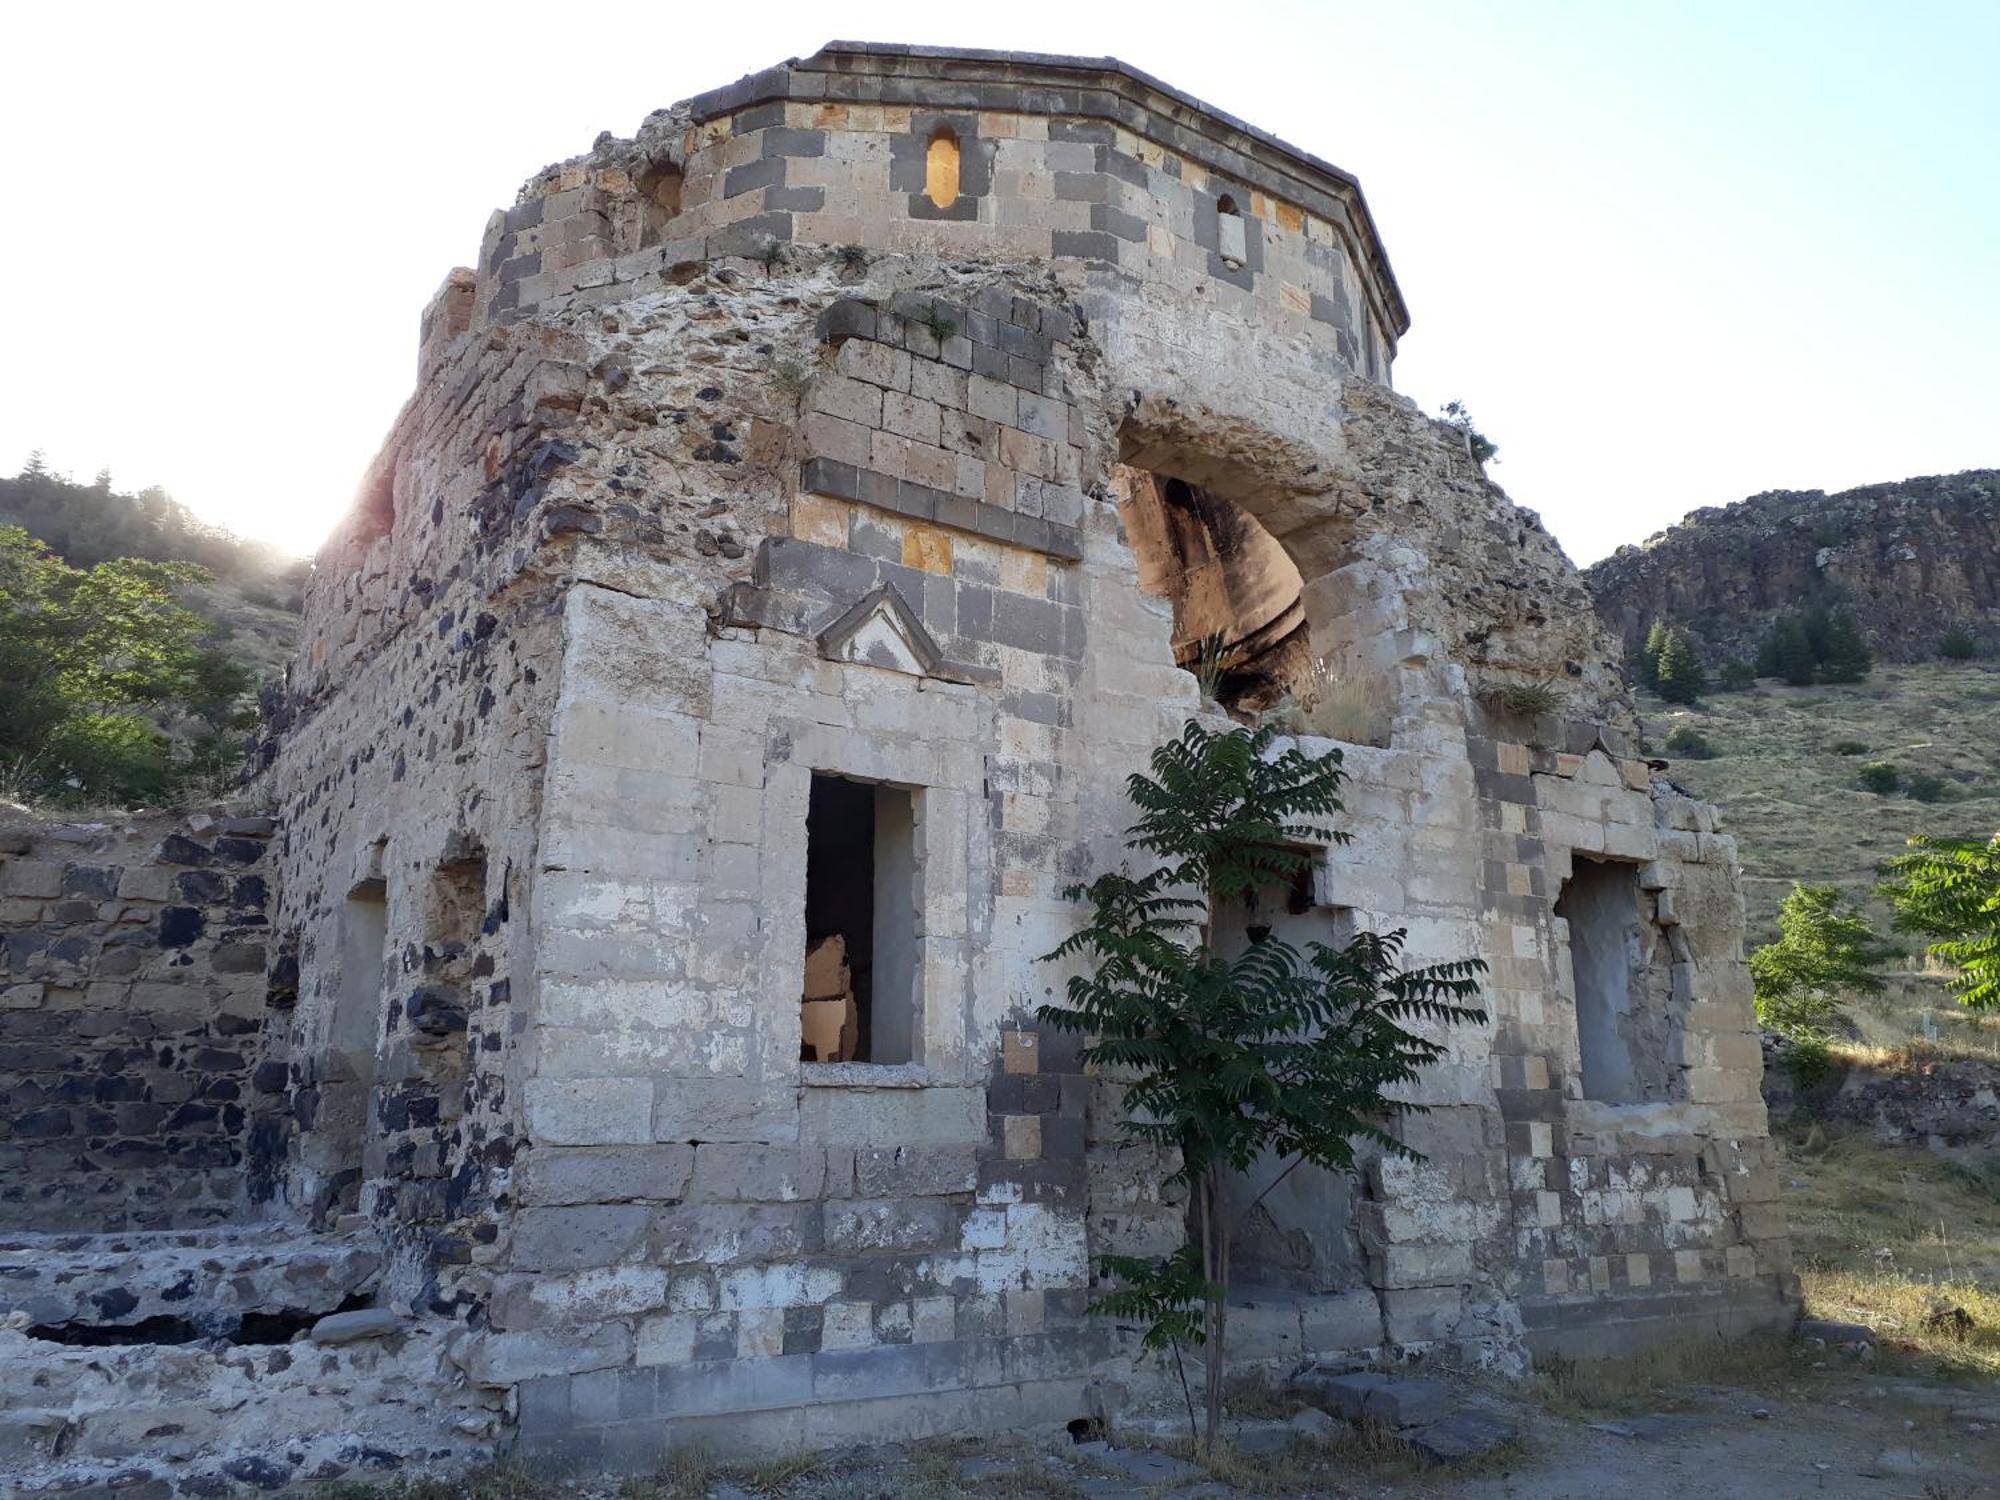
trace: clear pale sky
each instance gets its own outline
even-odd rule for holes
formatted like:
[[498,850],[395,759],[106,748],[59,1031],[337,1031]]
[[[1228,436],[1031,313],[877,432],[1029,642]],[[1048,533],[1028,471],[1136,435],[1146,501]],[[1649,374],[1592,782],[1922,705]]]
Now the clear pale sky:
[[413,380],[418,312],[449,267],[473,260],[486,216],[542,164],[586,150],[600,129],[628,135],[646,112],[839,37],[1115,55],[1359,175],[1413,312],[1395,383],[1427,408],[1462,398],[1502,450],[1493,474],[1585,563],[1700,506],[1771,488],[1826,488],[2000,464],[2000,4],[1994,0],[1411,3],[1225,4],[654,4],[112,5],[73,0],[12,10],[0,130],[13,171],[0,217],[0,472],[37,447],[81,479],[108,465],[121,490],[154,483],[237,531],[308,551],[339,514]]

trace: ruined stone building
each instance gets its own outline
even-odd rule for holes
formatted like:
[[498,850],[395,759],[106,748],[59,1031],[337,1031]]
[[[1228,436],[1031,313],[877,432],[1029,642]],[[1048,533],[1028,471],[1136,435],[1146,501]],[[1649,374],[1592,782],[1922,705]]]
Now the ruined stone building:
[[[1032,1018],[1066,976],[1041,959],[1079,920],[1062,887],[1123,860],[1124,778],[1190,717],[1271,714],[1347,760],[1347,843],[1258,917],[1300,937],[1407,927],[1412,962],[1483,956],[1487,1026],[1455,1029],[1402,1129],[1423,1160],[1373,1159],[1351,1178],[1294,1172],[1243,1231],[1235,1357],[1471,1361],[1494,1369],[1784,1321],[1795,1306],[1762,1102],[1732,842],[1640,752],[1616,649],[1555,542],[1484,477],[1459,433],[1389,388],[1407,310],[1354,177],[1114,61],[840,44],[690,100],[533,177],[423,314],[417,388],[313,573],[303,639],[259,778],[275,824],[210,825],[126,854],[21,844],[0,868],[9,943],[1,1072],[17,1106],[0,1164],[0,1295],[24,1310],[0,1336],[0,1449],[22,1474],[145,1468],[165,1494],[513,1450],[550,1461],[631,1467],[692,1434],[742,1449],[1070,1421],[1094,1379],[1142,1394],[1159,1374],[1130,1331],[1089,1313],[1094,1256],[1170,1249],[1185,1229],[1160,1161],[1122,1138],[1119,1090]],[[191,1068],[224,1100],[199,1151],[153,1147],[128,1191],[93,1101],[59,1096],[83,1023],[161,1036],[159,1013],[241,1019],[167,1069],[153,1044],[120,1047],[139,1104]],[[163,950],[164,912],[200,908],[202,932]],[[176,1117],[148,1108],[117,1116],[144,1147]]]

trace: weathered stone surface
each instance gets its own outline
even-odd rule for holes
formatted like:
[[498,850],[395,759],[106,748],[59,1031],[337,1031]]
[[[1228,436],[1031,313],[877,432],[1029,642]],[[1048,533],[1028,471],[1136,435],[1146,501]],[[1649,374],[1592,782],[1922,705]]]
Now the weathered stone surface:
[[[13,831],[19,853],[1,858],[0,951],[0,1121],[0,1231],[190,1228],[224,1222],[242,1210],[251,1197],[250,1136],[258,1115],[275,1115],[276,1100],[253,1106],[250,1076],[257,1064],[262,1030],[267,890],[261,876],[208,870],[209,847],[182,831],[213,820],[197,813],[184,821],[158,815],[104,824],[29,823]],[[251,840],[256,867],[267,845]]]
[[1932,660],[1950,628],[1963,626],[1989,651],[2000,644],[2000,581],[1983,561],[2000,549],[2000,472],[1989,469],[1870,485],[1831,495],[1821,491],[1770,491],[1732,505],[1699,509],[1642,545],[1623,547],[1584,574],[1606,619],[1635,650],[1655,619],[1687,628],[1706,644],[1711,662],[1733,657],[1752,662],[1771,617],[1831,592],[1853,608],[1874,651],[1892,661]]
[[363,1339],[385,1338],[407,1331],[411,1321],[389,1309],[370,1308],[332,1314],[317,1320],[310,1330],[310,1339],[317,1344],[344,1344]]

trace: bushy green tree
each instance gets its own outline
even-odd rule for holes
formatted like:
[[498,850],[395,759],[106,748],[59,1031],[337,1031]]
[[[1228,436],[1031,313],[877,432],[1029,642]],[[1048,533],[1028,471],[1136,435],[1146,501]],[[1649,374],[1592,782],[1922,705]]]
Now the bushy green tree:
[[1276,749],[1272,729],[1216,733],[1191,720],[1180,737],[1153,751],[1149,773],[1131,776],[1127,793],[1140,814],[1125,843],[1153,862],[1146,874],[1106,873],[1065,893],[1090,909],[1085,925],[1047,957],[1079,962],[1061,1002],[1039,1007],[1044,1024],[1086,1037],[1082,1058],[1128,1084],[1126,1131],[1177,1156],[1171,1180],[1187,1184],[1194,1202],[1192,1241],[1164,1260],[1108,1256],[1101,1269],[1123,1284],[1099,1302],[1101,1311],[1146,1322],[1148,1348],[1199,1344],[1206,1352],[1206,1441],[1212,1446],[1220,1418],[1233,1219],[1228,1208],[1228,1180],[1266,1157],[1339,1171],[1352,1166],[1358,1141],[1405,1156],[1414,1154],[1386,1129],[1392,1117],[1421,1107],[1390,1096],[1443,1054],[1443,1044],[1405,1028],[1406,1022],[1477,1023],[1477,958],[1407,970],[1401,963],[1404,933],[1360,933],[1341,947],[1310,942],[1303,951],[1266,932],[1237,954],[1217,950],[1214,925],[1218,904],[1289,882],[1313,860],[1308,846],[1347,840],[1330,822],[1341,811],[1342,755]]
[[0,526],[0,776],[24,790],[53,797],[130,802],[159,801],[172,779],[168,742],[150,715],[173,710],[221,712],[219,696],[246,686],[244,676],[203,652],[209,623],[177,601],[177,591],[209,576],[195,564],[116,559],[85,569],[71,567],[18,527]]
[[1895,952],[1877,938],[1863,918],[1849,910],[1838,888],[1795,883],[1779,909],[1779,939],[1754,950],[1750,956],[1757,1014],[1761,1024],[1799,1040],[1824,1039],[1837,1016],[1842,996],[1879,994],[1885,986],[1877,971]]
[[1663,641],[1655,665],[1656,689],[1661,697],[1668,702],[1686,704],[1697,701],[1706,685],[1706,675],[1699,655],[1686,633],[1679,630],[1670,630]]
[[1921,835],[1910,838],[1912,852],[1889,861],[1890,877],[1882,889],[1895,909],[1895,929],[1930,937],[1927,953],[1958,971],[1950,984],[1962,1003],[1973,1010],[2000,1010],[2000,833],[1988,841],[1945,839]]
[[1752,687],[1758,674],[1752,663],[1736,658],[1732,658],[1724,662],[1718,674],[1718,687],[1725,691],[1743,691]]

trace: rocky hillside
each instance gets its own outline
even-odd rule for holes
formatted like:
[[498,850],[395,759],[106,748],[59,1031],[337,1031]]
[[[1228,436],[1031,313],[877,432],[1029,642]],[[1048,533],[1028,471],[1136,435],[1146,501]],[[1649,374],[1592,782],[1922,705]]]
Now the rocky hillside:
[[1955,475],[1917,478],[1830,494],[1820,491],[1772,491],[1728,506],[1699,509],[1641,545],[1624,547],[1584,572],[1601,614],[1634,650],[1655,618],[1685,627],[1701,639],[1711,665],[1733,657],[1750,660],[1772,616],[1820,601],[1852,606],[1876,655],[1897,662],[1936,658],[1941,639],[1954,625],[1970,630],[1985,655],[2000,651],[2000,470],[1973,470]]

